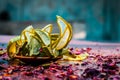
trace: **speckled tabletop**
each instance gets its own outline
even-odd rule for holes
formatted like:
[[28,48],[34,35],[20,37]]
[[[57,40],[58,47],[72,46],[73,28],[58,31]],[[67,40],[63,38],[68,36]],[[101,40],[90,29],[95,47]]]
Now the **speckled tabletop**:
[[[59,60],[50,64],[49,67],[46,68],[41,66],[41,65],[36,66],[26,65],[10,65],[6,59],[8,59],[8,56],[4,55],[0,56],[0,80],[28,80],[26,79],[33,80],[120,80],[120,43],[104,43],[98,42],[84,41],[80,41],[72,39],[68,47],[79,48],[83,48],[81,49],[87,48],[91,48],[91,51],[88,53],[90,54],[88,58],[84,60],[80,61],[69,61]],[[12,38],[16,36],[13,36],[1,35],[0,38],[0,47],[2,48],[6,48],[8,41]]]

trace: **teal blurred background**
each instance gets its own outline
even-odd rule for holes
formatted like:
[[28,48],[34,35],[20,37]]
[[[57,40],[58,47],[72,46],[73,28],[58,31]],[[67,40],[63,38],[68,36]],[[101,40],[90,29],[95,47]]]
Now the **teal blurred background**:
[[51,23],[54,25],[54,29],[53,32],[55,32],[58,30],[56,22],[56,15],[59,15],[69,22],[70,22],[73,27],[73,39],[84,40],[94,41],[111,42],[120,42],[120,4],[120,0],[0,0],[0,35],[17,35],[26,27],[32,24],[35,28],[38,27],[43,27],[48,24]]

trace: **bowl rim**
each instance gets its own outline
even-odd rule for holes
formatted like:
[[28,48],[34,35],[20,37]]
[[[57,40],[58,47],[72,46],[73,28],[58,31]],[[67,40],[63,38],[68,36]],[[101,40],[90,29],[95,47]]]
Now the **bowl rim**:
[[41,57],[29,56],[23,56],[15,55],[14,58],[19,59],[50,59],[52,57]]
[[39,59],[43,60],[50,59],[48,60],[52,59],[50,60],[55,59],[59,59],[63,57],[58,57],[54,58],[50,57],[44,57],[32,56],[23,56],[15,55],[14,58],[17,59],[32,59],[41,60]]

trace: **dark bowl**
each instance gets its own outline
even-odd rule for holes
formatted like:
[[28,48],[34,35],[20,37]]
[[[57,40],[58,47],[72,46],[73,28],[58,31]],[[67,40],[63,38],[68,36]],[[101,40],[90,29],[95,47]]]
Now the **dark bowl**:
[[61,57],[54,58],[48,57],[35,57],[23,56],[19,56],[17,55],[13,57],[16,59],[18,59],[22,61],[23,62],[30,64],[40,64],[49,62],[59,60],[57,59],[61,59]]

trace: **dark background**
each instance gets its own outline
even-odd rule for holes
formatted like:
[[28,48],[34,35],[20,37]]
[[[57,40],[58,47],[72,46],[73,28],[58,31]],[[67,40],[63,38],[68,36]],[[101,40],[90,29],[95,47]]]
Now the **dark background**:
[[43,27],[48,24],[51,23],[54,25],[54,29],[53,32],[55,32],[58,30],[56,22],[56,15],[60,15],[61,16],[66,20],[72,24],[73,28],[74,35],[73,37],[74,39],[83,40],[97,41],[110,42],[120,42],[120,4],[120,0],[0,0],[0,35],[17,35],[26,27],[32,24],[35,28],[38,27]]

